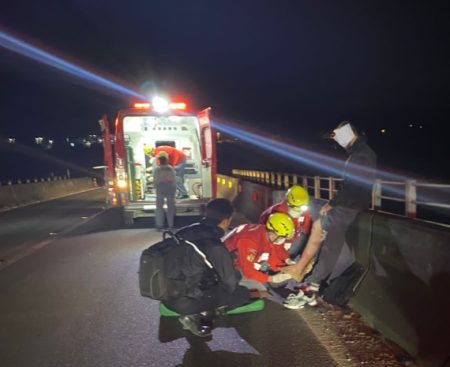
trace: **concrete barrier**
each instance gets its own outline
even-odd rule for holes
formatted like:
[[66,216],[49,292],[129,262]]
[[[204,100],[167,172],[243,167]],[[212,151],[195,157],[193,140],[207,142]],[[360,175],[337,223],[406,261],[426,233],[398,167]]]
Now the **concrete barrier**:
[[37,202],[51,199],[87,190],[95,187],[95,184],[91,178],[86,177],[84,178],[80,178],[65,180],[60,180],[46,181],[31,183],[11,185],[4,185],[0,186],[0,210],[4,210]]
[[[366,273],[350,303],[351,307],[360,313],[367,323],[398,344],[425,366],[430,367],[450,367],[450,228],[375,212],[367,211],[360,214],[347,232],[347,242],[354,251],[358,262],[366,267]],[[233,200],[237,210],[252,222],[257,222],[261,211],[276,201],[281,200],[284,191],[273,191],[269,188],[255,183],[240,181],[241,190]]]
[[450,230],[444,227],[378,213],[374,214],[362,213],[348,232],[347,241],[355,250],[358,261],[364,264],[368,270],[350,305],[363,316],[366,322],[402,347],[425,366],[445,366],[450,360]]

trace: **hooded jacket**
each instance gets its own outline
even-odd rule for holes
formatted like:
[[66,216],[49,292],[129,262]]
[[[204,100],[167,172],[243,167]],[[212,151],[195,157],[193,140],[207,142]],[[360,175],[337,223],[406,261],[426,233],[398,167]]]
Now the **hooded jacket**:
[[364,210],[370,207],[373,184],[375,179],[377,157],[373,150],[367,145],[363,136],[359,136],[355,142],[346,150],[349,156],[345,164],[345,168],[343,174],[341,186],[336,195],[329,203],[332,207],[339,206],[345,207],[353,209]]

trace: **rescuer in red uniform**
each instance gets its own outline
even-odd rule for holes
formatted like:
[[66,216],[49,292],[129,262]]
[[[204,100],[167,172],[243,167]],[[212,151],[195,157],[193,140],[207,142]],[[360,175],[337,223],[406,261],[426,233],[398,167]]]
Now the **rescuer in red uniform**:
[[284,200],[268,208],[260,215],[259,222],[261,224],[265,224],[270,214],[277,212],[288,214],[291,218],[294,224],[295,231],[293,237],[289,240],[285,242],[283,246],[277,246],[275,249],[280,259],[283,260],[289,258],[293,260],[300,254],[303,247],[306,243],[308,237],[311,230],[312,222],[311,216],[308,210],[309,200],[309,195],[306,189],[299,185],[295,185],[288,189]]
[[284,261],[290,258],[286,252],[286,259],[280,259],[279,255],[275,252],[278,247],[283,247],[284,243],[292,237],[294,233],[294,224],[291,218],[285,213],[272,213],[268,218],[265,225],[259,224],[248,224],[240,226],[231,232],[224,240],[225,245],[229,251],[235,254],[235,266],[242,272],[243,276],[241,284],[253,289],[265,290],[264,283],[280,283],[292,278],[289,274],[278,273],[282,267],[288,264]]

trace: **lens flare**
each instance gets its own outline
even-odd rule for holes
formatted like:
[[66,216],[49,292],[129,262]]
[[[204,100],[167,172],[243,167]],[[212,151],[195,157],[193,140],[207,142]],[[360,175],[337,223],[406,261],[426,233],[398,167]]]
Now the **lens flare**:
[[15,53],[19,54],[33,60],[54,68],[77,78],[85,81],[92,85],[96,85],[118,94],[146,100],[146,97],[135,91],[119,84],[111,81],[84,69],[60,58],[31,45],[8,34],[0,31],[0,46]]
[[[307,167],[326,172],[332,176],[339,177],[342,175],[342,160],[299,147],[288,144],[265,136],[261,133],[250,132],[241,128],[236,127],[234,124],[226,123],[222,121],[214,120],[212,125],[215,129],[272,153],[279,157],[283,157]],[[354,167],[355,174],[350,175],[351,179],[365,185],[372,186],[374,182],[372,181],[373,171],[365,166],[358,165]],[[410,179],[407,177],[391,173],[380,170],[377,170],[377,178],[394,181],[404,181]],[[405,191],[400,187],[383,185],[383,192],[403,197]]]

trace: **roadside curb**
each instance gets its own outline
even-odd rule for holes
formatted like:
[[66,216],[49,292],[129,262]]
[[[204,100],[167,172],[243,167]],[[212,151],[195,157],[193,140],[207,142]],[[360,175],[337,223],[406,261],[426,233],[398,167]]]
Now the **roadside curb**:
[[101,187],[93,187],[95,188],[91,188],[81,191],[74,192],[62,195],[62,196],[55,197],[44,200],[39,200],[31,202],[16,206],[12,207],[8,207],[0,208],[0,214],[4,212],[7,212],[13,210],[18,209],[36,204],[44,203],[50,201],[59,199],[73,195],[83,193],[100,189],[104,189]]

